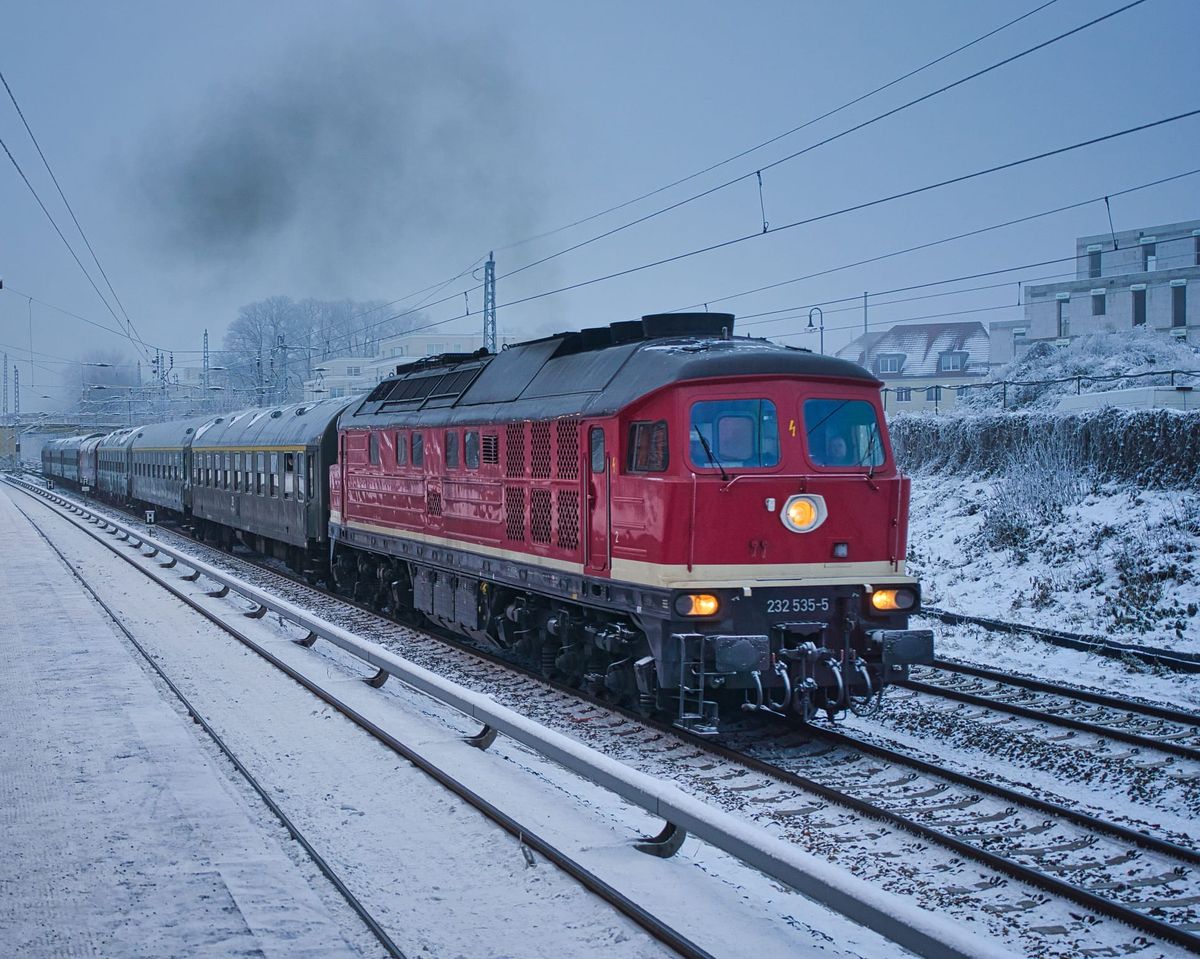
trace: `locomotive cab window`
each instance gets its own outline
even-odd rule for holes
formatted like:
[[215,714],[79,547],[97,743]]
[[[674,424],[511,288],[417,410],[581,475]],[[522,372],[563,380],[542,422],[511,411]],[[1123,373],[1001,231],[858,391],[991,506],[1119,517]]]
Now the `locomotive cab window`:
[[875,406],[865,400],[809,399],[803,403],[804,424],[810,459],[818,467],[874,468],[883,465],[885,457]]
[[779,438],[775,403],[764,399],[729,399],[695,402],[691,409],[689,444],[689,457],[693,467],[714,470],[776,467],[779,462]]
[[667,469],[669,460],[668,451],[668,433],[666,420],[653,422],[635,422],[630,425],[629,440],[628,468],[630,472],[662,472]]

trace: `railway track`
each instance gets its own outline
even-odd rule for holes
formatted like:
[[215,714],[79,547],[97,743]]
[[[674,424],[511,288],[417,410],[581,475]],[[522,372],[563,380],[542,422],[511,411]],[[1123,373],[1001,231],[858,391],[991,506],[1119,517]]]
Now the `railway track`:
[[1128,699],[939,659],[932,667],[914,669],[914,677],[900,685],[913,691],[1068,729],[1193,761],[1200,762],[1200,715]]
[[[717,744],[685,735],[667,725],[614,713],[610,704],[590,703],[573,691],[551,689],[546,681],[512,673],[499,677],[483,677],[493,695],[520,702],[537,718],[617,741],[626,753],[665,752],[701,792],[746,808],[841,858],[856,853],[854,842],[878,840],[892,828],[985,866],[992,874],[957,883],[940,879],[939,905],[979,910],[1025,929],[1025,938],[1074,936],[1096,919],[1074,917],[1079,929],[1042,921],[1046,900],[1036,890],[1082,906],[1097,916],[1111,917],[1156,939],[1200,952],[1200,856],[1194,850],[1007,789],[832,729],[814,729],[815,740],[789,728],[764,737],[761,723],[732,730]],[[244,577],[380,642],[395,644],[396,625],[377,614],[258,565],[186,539],[188,546],[210,554],[215,565],[231,566]],[[454,668],[477,674],[486,657],[458,649]],[[1006,895],[1004,876],[1021,881],[1031,889]],[[448,658],[440,640],[429,640],[443,650],[426,652],[444,665]],[[416,638],[408,634],[401,652],[411,658]],[[468,675],[452,677],[473,686],[482,680]],[[914,863],[903,864],[907,879],[913,880]],[[940,862],[933,869],[953,873],[952,867]],[[1059,955],[1079,955],[1072,947]]]
[[975,625],[992,632],[1027,635],[1057,646],[1090,652],[1113,659],[1138,662],[1179,672],[1200,673],[1200,655],[1163,648],[1124,643],[1103,637],[1037,627],[996,619],[952,612],[934,607],[924,607],[921,614],[938,619],[945,624],[966,624]]
[[[522,845],[547,860],[682,957],[712,959],[711,954],[538,834],[537,830],[511,816],[361,713],[336,693],[337,679],[326,684],[315,680],[271,652],[269,648],[235,623],[237,618],[246,614],[232,608],[227,615],[218,614],[180,585],[180,578],[163,572],[176,564],[155,562],[155,549],[144,553],[140,545],[135,548],[137,558],[115,540],[106,537],[82,520],[57,510],[57,514],[167,590],[206,619],[270,663],[399,756],[409,762],[520,841]],[[223,741],[173,683],[153,657],[137,642],[126,626],[67,559],[32,516],[18,505],[19,510],[135,647],[260,796],[367,925],[390,956],[404,959],[404,954],[340,876],[326,862]]]

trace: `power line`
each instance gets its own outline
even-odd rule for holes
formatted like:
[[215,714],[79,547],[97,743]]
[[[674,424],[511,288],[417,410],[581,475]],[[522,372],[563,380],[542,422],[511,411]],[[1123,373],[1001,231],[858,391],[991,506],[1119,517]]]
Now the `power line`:
[[1200,174],[1200,168],[1184,172],[1106,194],[958,234],[800,276],[735,293],[711,298],[688,306],[675,308],[669,312],[685,311],[709,304],[719,303],[805,281],[848,269],[877,262],[889,258],[980,235],[984,233],[1085,206],[1146,189],[1184,178]]
[[1200,114],[1200,109],[1196,109],[1026,157],[904,191],[788,223],[772,229],[767,233],[756,232],[739,236],[681,253],[508,302],[502,307],[508,307],[632,274],[731,246],[798,227],[807,225],[941,188],[1052,157],[1195,116]]
[[[608,237],[653,218],[671,211],[695,200],[712,194],[754,176],[762,170],[769,169],[796,158],[851,133],[861,129],[869,125],[931,98],[1009,64],[1015,61],[1105,21],[1147,1],[1145,0],[1133,0],[1124,6],[1087,22],[1024,50],[981,69],[912,100],[849,128],[773,162],[755,171],[748,172],[709,189],[693,195],[677,202],[597,235],[584,240],[517,268],[502,275],[499,279],[505,279],[544,263],[550,260],[574,251],[589,244]],[[436,306],[462,296],[464,291],[460,291],[428,304],[426,306]],[[409,315],[416,310],[411,310],[393,315],[380,322],[386,322]],[[507,306],[527,302],[529,298],[502,305]],[[785,229],[795,224],[790,224],[766,232],[775,232],[779,229]],[[1031,11],[1027,16],[1037,12],[1049,4],[1043,4],[1043,6]],[[550,292],[563,292],[575,288],[573,286]],[[662,265],[673,260],[667,259],[651,265]],[[465,312],[450,319],[457,319],[467,315]],[[958,51],[953,51],[939,59],[944,59]],[[509,247],[497,247],[501,249],[505,249],[517,244],[510,244]],[[372,327],[368,326],[363,328],[363,332]],[[926,66],[930,66],[939,61],[934,61]],[[994,33],[1005,28],[1001,27]],[[764,235],[762,232],[754,235]],[[624,274],[615,274],[612,276],[618,276]],[[923,67],[913,73],[919,72]],[[803,124],[799,129],[808,124]],[[711,249],[720,248],[713,246]],[[834,110],[830,114],[838,112]],[[697,252],[706,252],[702,250]],[[1012,23],[1018,22],[1014,20]],[[399,301],[391,301],[394,303]],[[449,320],[441,322],[449,322]]]
[[[1199,109],[1164,118],[980,170],[787,224],[771,230],[768,234],[754,232],[689,251],[527,296],[498,305],[497,309],[507,308],[614,279],[787,230],[929,191],[1062,154],[1195,116],[1200,113]],[[408,330],[413,334],[467,317],[466,312]],[[1166,182],[1199,172],[1194,170],[1154,182]],[[458,294],[451,294],[429,305],[434,306],[456,299]],[[1036,264],[1043,265],[1075,258],[1067,257]],[[1007,224],[1001,224],[963,235],[968,236]],[[381,321],[385,322],[410,314],[400,313]],[[1124,192],[1147,188],[1143,185]]]
[[[58,181],[11,88],[2,72],[0,72],[0,81],[4,86],[23,124],[76,227],[115,301],[120,308],[131,333],[141,339],[133,323],[113,287],[74,211]],[[142,352],[148,357],[148,352],[142,342]]]
[[1035,8],[987,32],[912,70],[788,130],[697,171],[635,197],[551,230],[513,242],[496,248],[503,251],[554,235],[620,210],[690,181],[784,139],[921,73],[1053,5],[1058,0],[1049,0]]
[[[58,235],[87,279],[90,284],[119,325],[120,320],[98,287],[45,205],[4,141],[0,138],[0,145],[23,180]],[[127,336],[127,332],[121,334]]]
[[702,198],[709,196],[797,158],[848,135],[1012,63],[1022,58],[1103,22],[1147,1],[1133,0],[1124,6],[949,83],[898,106],[881,113],[763,166],[755,171],[749,171],[705,190],[535,260],[505,274],[502,280],[640,224]]

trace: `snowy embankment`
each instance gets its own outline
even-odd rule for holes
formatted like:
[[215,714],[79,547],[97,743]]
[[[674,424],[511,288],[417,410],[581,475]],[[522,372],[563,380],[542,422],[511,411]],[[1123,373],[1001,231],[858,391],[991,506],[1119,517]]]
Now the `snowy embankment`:
[[1174,380],[1165,370],[1200,369],[1200,355],[1190,345],[1140,329],[1082,337],[1063,349],[1039,343],[994,378],[1028,385],[1009,388],[1007,412],[974,390],[959,414],[944,416],[899,416],[890,426],[900,463],[913,477],[909,566],[922,581],[926,606],[1195,653],[1200,646],[1200,411],[1106,408],[1064,413],[1055,409],[1064,396]]
[[1028,496],[1040,479],[1031,473],[1019,480],[1012,474],[986,479],[920,474],[913,477],[910,568],[922,581],[925,604],[960,612],[1109,637],[1123,641],[1200,653],[1200,493],[1193,490],[1154,490],[1113,483],[1078,491],[1066,502],[1035,501]]

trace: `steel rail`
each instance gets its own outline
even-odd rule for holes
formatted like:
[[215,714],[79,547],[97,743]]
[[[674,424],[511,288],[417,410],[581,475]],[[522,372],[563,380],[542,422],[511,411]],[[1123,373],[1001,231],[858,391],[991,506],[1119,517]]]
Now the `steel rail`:
[[1026,634],[1058,646],[1090,652],[1114,659],[1133,659],[1179,672],[1200,673],[1200,654],[1193,654],[1162,648],[1123,643],[1102,637],[1046,629],[990,618],[952,612],[933,607],[922,607],[921,614],[937,618],[948,624],[968,624],[980,626],[990,631],[1014,634]]
[[[368,718],[280,659],[259,643],[202,605],[185,591],[136,562],[133,557],[116,550],[112,544],[85,527],[74,524],[183,602],[339,712],[516,838],[523,845],[539,853],[582,885],[680,955],[692,959],[715,959],[710,954],[607,883],[475,792],[439,768]],[[115,526],[110,520],[99,517],[100,523]],[[179,562],[189,565],[186,558],[179,558]],[[153,554],[140,554],[145,558],[153,558]]]
[[405,955],[379,923],[258,780],[242,762],[213,727],[172,680],[144,646],[139,642],[114,610],[105,602],[32,517],[18,505],[14,504],[46,544],[58,557],[73,576],[105,613],[141,657],[153,670],[182,705],[191,719],[198,724],[205,733],[263,801],[288,832],[289,836],[299,843],[316,866],[363,922],[388,954],[395,959],[406,959]]
[[1114,727],[1044,711],[1025,705],[1007,702],[977,693],[964,691],[911,679],[896,684],[916,692],[964,703],[1028,719],[1092,734],[1104,739],[1119,741],[1141,748],[1159,751],[1194,761],[1200,761],[1200,748],[1164,740]]
[[[188,555],[70,502],[56,493],[8,477],[9,483],[99,522],[167,556],[245,598],[309,631],[310,636],[331,642],[385,674],[396,678],[521,743],[653,814],[727,852],[735,858],[924,957],[968,957],[998,955],[1003,952],[973,936],[926,918],[899,896],[875,888],[857,877],[829,871],[825,863],[670,786],[596,753],[592,749],[516,714],[487,697],[464,689],[350,633]],[[833,792],[838,801],[852,798]]]
[[[988,867],[1050,893],[1067,898],[1104,915],[1196,951],[1200,938],[1108,899],[1102,897],[922,823],[752,755],[741,749],[696,736],[667,723],[636,714],[629,714],[649,727],[687,739],[699,748],[874,819],[888,823],[968,857]],[[809,731],[826,739],[841,737],[841,744],[915,767],[926,773],[995,795],[1008,801],[1074,820],[1080,826],[1099,830],[1157,852],[1195,862],[1200,860],[1199,852],[1107,822],[962,774],[818,727],[809,726]],[[343,597],[301,583],[274,570],[254,567],[315,591],[389,623],[374,610]],[[566,688],[531,673],[530,677],[612,710],[613,704],[601,701],[579,690]],[[456,647],[511,668],[514,664],[471,646],[455,642]]]
[[[926,761],[825,727],[814,726],[809,729],[817,738],[866,753],[1006,800],[1012,803],[1057,816],[1078,825],[1193,864],[1200,864],[1200,852],[1105,821]],[[889,812],[888,817],[895,816],[909,828],[985,862],[996,869],[1044,890],[1074,901],[1102,915],[1113,918],[1141,931],[1200,954],[1200,931],[1189,932],[1121,903],[1103,897],[997,853],[983,849],[936,829]]]
[[1021,687],[1033,691],[1059,695],[1092,704],[1182,724],[1200,727],[1200,713],[1173,709],[1151,703],[1114,696],[1087,689],[1053,683],[1024,676],[992,670],[953,660],[935,659],[931,666],[945,671],[965,674],[999,683]]

